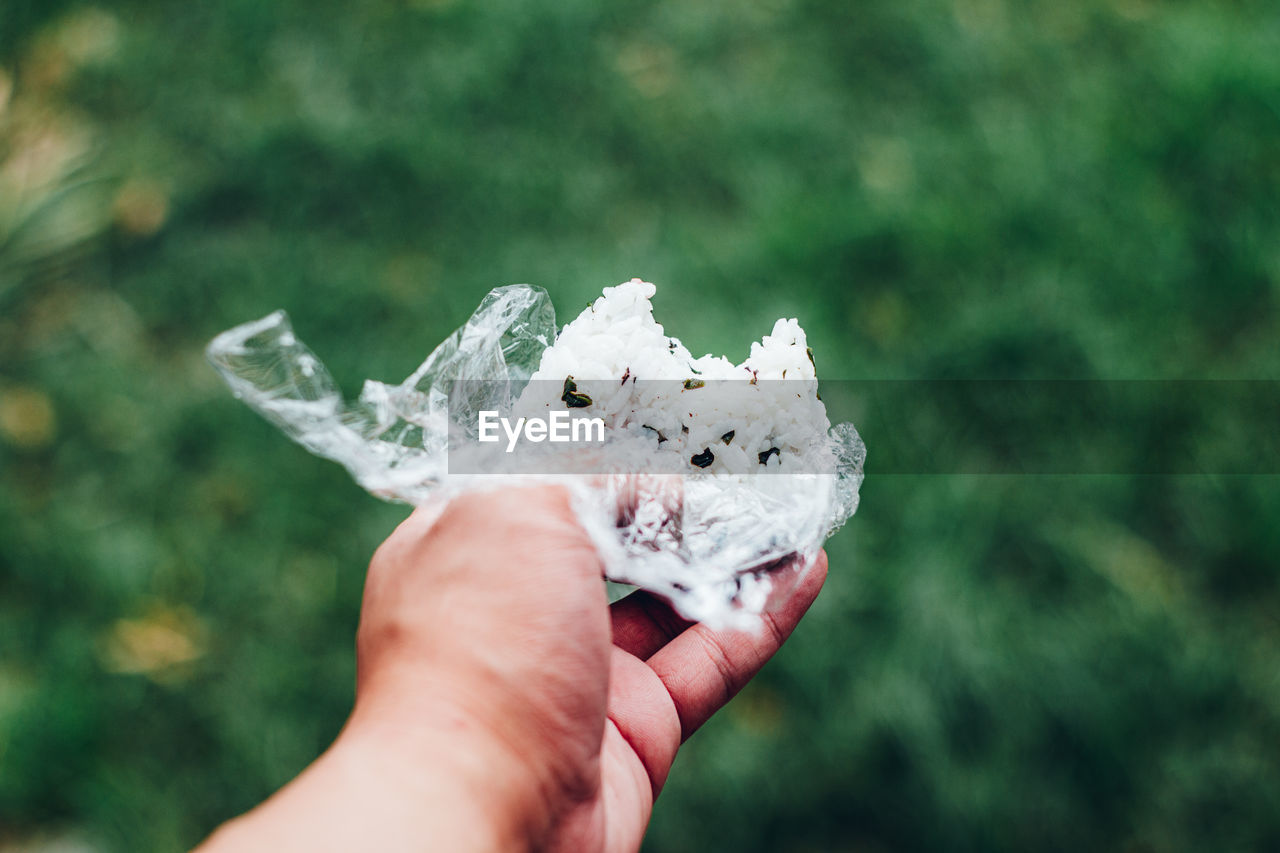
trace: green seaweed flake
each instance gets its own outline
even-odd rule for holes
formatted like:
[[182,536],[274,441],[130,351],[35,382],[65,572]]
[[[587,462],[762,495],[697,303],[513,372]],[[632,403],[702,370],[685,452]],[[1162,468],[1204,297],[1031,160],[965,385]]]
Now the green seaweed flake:
[[587,395],[578,392],[576,384],[572,376],[567,376],[564,384],[561,400],[566,403],[567,408],[584,408],[592,405],[592,399]]

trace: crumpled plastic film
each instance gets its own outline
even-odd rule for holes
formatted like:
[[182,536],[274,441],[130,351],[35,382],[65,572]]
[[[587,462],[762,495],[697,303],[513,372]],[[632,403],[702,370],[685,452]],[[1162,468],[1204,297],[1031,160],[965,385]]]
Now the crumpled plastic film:
[[[575,511],[601,554],[606,578],[665,596],[684,617],[717,627],[756,628],[762,613],[783,599],[802,578],[824,541],[856,511],[866,449],[852,424],[839,424],[829,431],[831,470],[818,473],[757,475],[643,474],[620,463],[614,473],[574,474],[511,472],[503,476],[449,474],[450,437],[470,428],[481,409],[509,410],[537,368],[543,351],[556,340],[555,312],[546,291],[525,284],[491,290],[467,323],[436,348],[413,374],[398,386],[367,380],[357,400],[347,402],[322,362],[297,338],[282,310],[224,332],[211,342],[206,354],[237,396],[311,452],[341,463],[362,487],[378,497],[417,505],[467,492],[533,482],[560,482],[573,490]],[[634,452],[626,436],[610,436],[599,453],[627,461]]]

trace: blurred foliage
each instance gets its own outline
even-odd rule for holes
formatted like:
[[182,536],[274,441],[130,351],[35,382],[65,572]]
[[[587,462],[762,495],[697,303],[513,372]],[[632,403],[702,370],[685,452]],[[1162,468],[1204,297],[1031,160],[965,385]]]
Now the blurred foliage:
[[[306,455],[229,398],[200,353],[216,331],[283,306],[342,381],[401,377],[495,285],[524,280],[548,287],[566,317],[603,286],[638,275],[659,283],[658,315],[697,351],[740,352],[780,314],[802,319],[827,377],[1245,378],[1280,375],[1280,14],[1264,0],[1001,0],[534,3],[427,0],[78,3],[17,0],[0,4],[0,849],[153,850],[186,846],[295,775],[337,733],[352,697],[352,640],[366,558],[404,512],[363,495],[338,467]],[[1280,487],[1268,477],[877,477],[874,433],[861,512],[831,544],[831,583],[790,646],[728,710],[689,743],[657,808],[647,850],[1251,850],[1280,848],[1280,583]]]

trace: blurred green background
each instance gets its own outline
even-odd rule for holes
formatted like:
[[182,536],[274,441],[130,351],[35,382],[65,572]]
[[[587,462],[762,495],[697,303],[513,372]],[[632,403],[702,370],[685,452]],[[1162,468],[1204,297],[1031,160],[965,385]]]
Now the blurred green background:
[[[162,851],[191,844],[292,777],[336,735],[353,696],[352,642],[365,563],[405,510],[367,497],[333,464],[308,456],[231,398],[201,355],[214,333],[282,306],[350,392],[367,376],[398,381],[496,285],[528,281],[548,288],[565,320],[604,286],[638,275],[659,284],[658,317],[697,352],[740,353],[780,315],[800,317],[826,377],[1260,378],[1280,376],[1280,14],[1269,0],[869,0],[464,2],[460,0],[118,2],[3,0],[0,4],[0,851]],[[657,807],[647,851],[1109,850],[1280,849],[1280,481],[1263,477],[876,477],[876,434],[864,435],[871,452],[861,511],[831,543],[831,582],[793,642],[750,688],[687,746]]]

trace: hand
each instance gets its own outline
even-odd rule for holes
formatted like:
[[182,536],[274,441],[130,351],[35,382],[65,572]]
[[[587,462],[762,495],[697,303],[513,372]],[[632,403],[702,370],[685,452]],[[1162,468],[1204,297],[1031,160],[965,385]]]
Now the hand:
[[541,487],[463,497],[450,503],[436,520],[421,510],[405,521],[381,547],[370,565],[359,631],[357,705],[341,737],[309,770],[261,807],[217,832],[207,850],[503,850],[636,851],[680,744],[745,684],[777,650],[816,596],[827,573],[824,553],[761,633],[717,632],[683,621],[654,596],[637,592],[608,608],[598,557],[560,488]]

